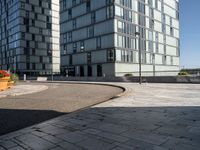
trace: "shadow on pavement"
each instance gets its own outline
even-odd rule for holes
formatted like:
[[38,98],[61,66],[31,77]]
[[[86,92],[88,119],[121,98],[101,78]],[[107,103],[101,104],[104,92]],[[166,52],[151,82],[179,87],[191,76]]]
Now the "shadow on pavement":
[[57,117],[64,114],[64,113],[54,111],[44,110],[32,110],[8,109],[1,109],[0,107],[0,135],[1,135],[14,131],[30,126],[47,120]]
[[[64,115],[53,120],[47,121],[48,126],[37,126],[37,129],[31,128],[31,130],[15,138],[19,138],[20,141],[34,149],[42,148],[47,149],[53,145],[45,140],[31,133],[37,130],[42,133],[53,135],[53,140],[58,138],[71,143],[78,148],[81,146],[86,149],[94,149],[97,147],[101,149],[117,147],[124,150],[126,146],[133,149],[153,149],[151,150],[166,148],[179,150],[188,149],[199,149],[200,145],[200,107],[124,107],[90,108],[65,115]],[[22,128],[62,115],[62,113],[52,111],[32,110],[12,110],[0,109],[0,133],[3,134]],[[33,142],[37,143],[37,139],[46,143],[40,147],[36,144],[30,144]],[[32,142],[31,139],[35,139]]]
[[[61,117],[63,121],[68,122],[72,122],[70,126],[75,127],[79,126],[82,133],[86,133],[87,138],[95,134],[96,139],[102,138],[102,142],[107,140],[108,143],[116,142],[116,146],[120,149],[130,148],[131,149],[147,149],[151,150],[162,149],[172,149],[177,150],[190,149],[199,150],[200,144],[200,107],[186,106],[170,106],[168,107],[108,107],[104,108],[100,107],[95,108],[91,108],[75,113],[69,120],[69,117],[65,119],[65,116]],[[93,137],[81,143],[84,148],[89,149],[95,149],[96,144],[93,148],[90,143],[96,142]],[[78,129],[77,133],[72,133],[78,136],[81,133]],[[63,135],[60,135],[57,137],[62,137]],[[100,149],[104,149],[104,147],[100,147]],[[67,135],[63,136],[66,137]]]

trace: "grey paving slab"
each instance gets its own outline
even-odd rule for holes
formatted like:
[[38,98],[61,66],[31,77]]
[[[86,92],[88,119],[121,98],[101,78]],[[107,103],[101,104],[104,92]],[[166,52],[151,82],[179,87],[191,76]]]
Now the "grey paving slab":
[[2,141],[0,142],[0,146],[3,147],[7,149],[12,148],[17,146],[18,145],[14,142],[10,140],[5,140],[7,141]]
[[189,130],[189,132],[195,134],[200,135],[200,126],[198,127],[191,127]]
[[81,147],[74,144],[72,144],[68,142],[64,142],[57,144],[62,148],[66,150],[83,150],[85,149]]
[[31,132],[31,134],[41,137],[48,135],[49,134],[43,133],[45,132],[37,131],[38,130]]
[[133,150],[133,148],[128,149],[128,148],[121,147],[117,147],[112,149],[113,150]]
[[101,133],[102,131],[95,129],[90,128],[88,129],[83,130],[84,133],[88,133],[97,135]]
[[168,150],[170,149],[159,146],[155,146],[154,145],[153,150]]
[[73,132],[75,133],[70,133],[55,135],[59,138],[62,139],[67,142],[74,143],[80,142],[88,138],[86,136],[81,134],[81,132]]
[[115,134],[107,132],[102,132],[98,134],[98,136],[113,140],[119,142],[125,142],[129,140],[129,138],[119,135],[120,134]]
[[144,142],[150,143],[156,145],[160,145],[168,140],[168,136],[163,136],[158,134],[154,134],[149,131],[150,132],[144,131],[135,130],[131,131],[128,131],[123,133],[122,135],[126,137],[128,137],[132,139],[136,139]]
[[116,146],[105,142],[98,139],[94,139],[94,138],[92,139],[88,138],[88,139],[83,141],[77,144],[80,146],[88,150],[95,150],[93,149],[98,150],[109,150],[115,147],[116,147]]
[[52,143],[57,144],[63,142],[63,140],[51,135],[45,135],[47,136],[43,136],[42,139],[44,139]]
[[19,146],[17,146],[10,149],[11,150],[25,150],[25,149]]
[[47,134],[56,135],[65,133],[69,133],[69,131],[62,128],[61,128],[51,125],[48,126],[40,129],[38,130]]
[[122,126],[117,124],[113,124],[104,122],[101,123],[99,122],[96,123],[89,126],[93,126],[91,127],[104,131],[106,131],[114,133],[119,134],[128,130],[128,127],[126,126]]
[[65,150],[62,148],[57,146],[51,149],[49,150]]
[[[100,137],[99,140],[101,140],[103,142],[107,143],[112,144],[116,141],[110,138],[104,137],[101,138]],[[99,138],[96,138],[95,136],[95,139],[97,139]]]
[[184,138],[180,138],[168,137],[168,140],[164,143],[160,145],[160,146],[168,148],[176,147],[177,146],[178,148],[178,145],[187,145],[192,147],[196,147],[196,148],[200,147],[200,142],[199,142],[200,140],[196,140],[196,141],[192,139]]
[[24,135],[17,137],[17,140],[21,141],[23,143],[29,147],[36,150],[40,150],[49,149],[55,147],[55,145],[41,138],[34,135],[28,134],[29,135]]
[[134,149],[146,150],[149,149],[147,150],[152,150],[155,145],[151,144],[152,143],[145,142],[141,140],[136,139],[132,139],[130,140],[125,143],[124,144],[129,146],[133,148]]
[[122,149],[129,150],[133,150],[134,148],[133,147],[123,143],[116,142],[112,143],[116,146],[114,149],[121,149],[124,150]]
[[177,150],[175,149],[182,150],[199,150],[199,146],[190,145],[190,144],[183,143],[179,141],[180,142],[173,141],[169,141],[167,142],[161,146],[168,149],[174,149]]
[[31,148],[20,141],[14,138],[12,138],[12,141],[16,143],[18,146],[27,150],[31,149]]

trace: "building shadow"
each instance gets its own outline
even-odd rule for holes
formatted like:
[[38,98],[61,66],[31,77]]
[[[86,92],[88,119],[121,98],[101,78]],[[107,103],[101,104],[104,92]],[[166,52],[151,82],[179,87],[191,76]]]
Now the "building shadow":
[[[160,106],[160,107],[105,107],[90,108],[76,113],[71,116],[72,120],[66,118],[66,121],[63,117],[63,121],[71,122],[71,126],[81,126],[81,131],[85,131],[90,133],[90,136],[94,135],[99,138],[100,137],[108,139],[109,143],[111,141],[124,140],[122,145],[119,146],[119,149],[125,149],[127,145],[131,149],[169,149],[173,150],[194,149],[199,149],[200,145],[200,107],[190,106],[174,106],[164,107]],[[80,131],[76,132],[80,134]]]
[[[132,149],[154,149],[159,148],[180,150],[185,149],[198,149],[200,146],[199,139],[200,141],[200,107],[187,106],[181,107],[176,107],[170,106],[168,107],[97,107],[93,107],[74,112],[64,116],[63,113],[53,111],[33,110],[16,110],[0,109],[0,131],[1,135],[10,132],[56,117],[62,114],[62,116],[53,121],[51,120],[45,122],[49,126],[39,126],[35,129],[31,128],[31,132],[37,131],[48,134],[53,135],[55,139],[58,138],[71,141],[73,145],[78,143],[72,140],[80,137],[86,140],[89,143],[99,140],[107,141],[116,144],[122,143],[119,145],[115,145],[124,150],[126,146]],[[34,135],[27,131],[20,137],[32,138]],[[85,149],[91,149],[90,144],[83,144]],[[22,142],[26,144],[30,144],[30,140],[23,140]],[[35,145],[31,144],[33,150]],[[48,147],[43,147],[44,149],[48,149]]]
[[1,135],[18,130],[35,124],[51,119],[59,116],[65,114],[63,113],[54,111],[44,110],[28,110],[10,109],[0,109],[0,135]]

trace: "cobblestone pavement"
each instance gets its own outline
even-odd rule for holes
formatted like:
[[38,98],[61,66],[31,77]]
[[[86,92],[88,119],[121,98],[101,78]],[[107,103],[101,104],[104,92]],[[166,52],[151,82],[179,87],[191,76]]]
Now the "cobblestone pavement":
[[37,125],[5,135],[0,138],[0,150],[8,149],[15,150],[31,149],[40,150],[63,150],[82,150],[86,149],[93,150],[144,150],[199,150],[200,144],[200,85],[168,84],[145,84],[141,86],[136,84],[130,84],[126,83],[122,84],[118,83],[113,83],[114,84],[124,86],[127,90],[122,97],[79,111],[50,120]]

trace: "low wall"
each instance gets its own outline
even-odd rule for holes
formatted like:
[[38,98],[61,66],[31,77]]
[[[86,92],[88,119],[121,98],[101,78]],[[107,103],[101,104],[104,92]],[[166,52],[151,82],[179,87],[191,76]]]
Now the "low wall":
[[[53,80],[58,81],[87,81],[104,82],[139,82],[139,78],[137,77],[69,77],[59,76],[55,76],[54,75]],[[142,81],[144,82],[151,83],[198,83],[199,85],[200,81],[200,76],[159,76],[157,77],[142,77]],[[37,77],[27,77],[27,80],[37,80]],[[48,80],[52,80],[52,77],[50,76],[49,75]]]
[[[144,77],[142,78],[143,82],[152,83],[200,83],[200,76],[196,77],[188,76],[164,76],[164,77],[162,76],[160,77]],[[140,80],[137,78],[131,77],[129,80],[132,82],[137,82]]]

